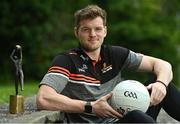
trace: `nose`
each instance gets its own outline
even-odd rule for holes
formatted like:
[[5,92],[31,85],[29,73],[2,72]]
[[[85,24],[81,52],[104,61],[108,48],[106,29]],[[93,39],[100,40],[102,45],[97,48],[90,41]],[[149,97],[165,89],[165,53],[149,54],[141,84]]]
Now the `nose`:
[[92,36],[92,37],[96,35],[95,30],[92,29],[90,32],[90,36]]

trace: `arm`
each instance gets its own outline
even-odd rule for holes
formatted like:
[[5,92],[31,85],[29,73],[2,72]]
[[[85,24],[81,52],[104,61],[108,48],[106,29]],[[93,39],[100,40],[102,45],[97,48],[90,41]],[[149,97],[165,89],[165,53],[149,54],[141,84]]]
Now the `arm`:
[[39,90],[37,97],[37,107],[38,109],[55,110],[61,110],[59,111],[74,113],[74,112],[79,113],[80,113],[84,112],[84,108],[85,102],[83,101],[70,99],[70,98],[63,95],[59,94],[52,88],[46,85],[42,85]]
[[142,61],[140,65],[139,70],[144,71],[150,71],[155,73],[157,77],[157,80],[160,80],[166,84],[167,87],[168,85],[172,79],[173,77],[172,71],[172,67],[171,67],[170,63],[167,62],[163,60],[148,56],[143,55]]
[[[54,89],[46,85],[42,85],[40,88],[38,93],[36,103],[37,101],[37,108],[39,109],[54,110],[58,110],[69,113],[82,113],[84,112],[84,108],[86,101],[72,99],[56,92]],[[92,108],[92,112],[99,116],[104,117],[114,117],[118,118],[122,117],[122,115],[114,110],[107,102],[107,98],[108,99],[113,95],[111,94],[112,93],[108,94],[95,101],[91,102]]]
[[[167,62],[163,60],[148,56],[143,55],[142,61],[139,67],[139,70],[142,71],[150,71],[156,74],[157,78],[157,80],[159,80],[163,82],[164,82],[164,83],[167,87],[168,85],[172,79],[173,77],[172,69],[171,65]],[[161,102],[164,97],[165,97],[166,93],[166,87],[162,84],[158,82],[152,82],[151,84],[146,87],[150,90],[152,90],[151,95],[151,103],[152,105],[156,105]]]

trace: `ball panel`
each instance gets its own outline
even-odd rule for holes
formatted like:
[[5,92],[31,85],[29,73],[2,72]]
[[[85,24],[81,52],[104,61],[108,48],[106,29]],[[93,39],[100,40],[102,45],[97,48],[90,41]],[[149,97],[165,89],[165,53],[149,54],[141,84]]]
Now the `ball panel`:
[[144,112],[146,112],[150,104],[150,98],[149,93],[145,86],[139,82],[134,80],[127,80],[119,83],[112,91],[113,95],[111,99],[111,103],[112,107],[124,114],[125,114],[129,111],[135,110],[136,109],[140,110]]

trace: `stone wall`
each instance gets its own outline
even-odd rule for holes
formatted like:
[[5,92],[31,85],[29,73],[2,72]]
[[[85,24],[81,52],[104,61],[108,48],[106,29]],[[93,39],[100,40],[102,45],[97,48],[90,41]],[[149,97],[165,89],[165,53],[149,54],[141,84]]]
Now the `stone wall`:
[[[24,104],[25,110],[26,111],[22,114],[11,114],[9,113],[9,109],[7,104],[3,105],[0,106],[0,123],[46,123],[61,122],[64,118],[64,114],[62,112],[56,111],[44,111],[46,110],[41,111],[37,111],[36,104],[35,100],[36,96],[34,96],[26,99]],[[180,123],[169,116],[167,115],[165,111],[161,110],[161,111],[158,117],[157,122],[162,123]]]
[[0,123],[47,123],[56,122],[64,119],[64,114],[62,112],[56,111],[48,111],[42,110],[44,111],[38,111],[36,106],[36,102],[35,100],[36,96],[32,96],[34,97],[30,97],[26,98],[24,105],[24,110],[25,110],[23,114],[10,114],[9,112],[9,108],[8,104],[2,105],[0,107]]

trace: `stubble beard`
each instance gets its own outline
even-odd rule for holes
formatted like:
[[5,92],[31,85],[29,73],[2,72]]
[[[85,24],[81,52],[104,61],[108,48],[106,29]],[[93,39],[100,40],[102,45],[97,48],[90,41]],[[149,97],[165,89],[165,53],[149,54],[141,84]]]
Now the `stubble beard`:
[[100,48],[103,42],[101,41],[102,42],[98,41],[101,43],[95,44],[91,45],[93,44],[84,43],[80,43],[82,48],[87,52],[93,52]]

